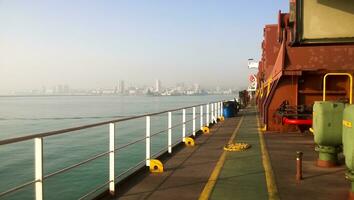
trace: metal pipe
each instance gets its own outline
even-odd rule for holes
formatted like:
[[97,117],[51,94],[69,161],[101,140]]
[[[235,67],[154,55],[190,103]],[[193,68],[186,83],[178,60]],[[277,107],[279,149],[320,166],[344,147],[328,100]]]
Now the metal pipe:
[[168,153],[170,153],[171,155],[172,151],[172,112],[168,112]]
[[150,139],[151,140],[150,136],[151,132],[150,121],[150,116],[146,116],[146,166],[150,166],[150,162],[151,150],[151,143]]
[[115,194],[115,125],[114,123],[110,123],[109,126],[109,152],[110,150],[109,157],[109,191],[112,196],[116,195]]
[[353,90],[353,76],[349,73],[328,73],[326,74],[325,75],[323,81],[323,101],[327,100],[326,99],[326,80],[328,76],[348,76],[349,78],[350,84],[349,88],[350,92],[349,97],[349,103],[352,104]]
[[303,179],[302,168],[302,161],[303,153],[300,151],[297,152],[296,163],[296,180],[299,181]]
[[283,120],[282,120],[284,124],[293,125],[312,125],[312,119],[290,119],[286,117],[283,117]]
[[206,113],[206,122],[207,124],[205,125],[209,126],[210,122],[210,119],[209,110],[210,112],[209,107],[211,105],[207,104],[206,107],[207,105],[206,110],[207,108]]
[[43,200],[43,138],[36,138],[34,139],[35,147],[35,152],[34,150],[35,156],[35,182],[36,180],[35,187],[35,199],[38,200]]
[[42,138],[50,136],[58,135],[67,133],[68,132],[72,132],[85,129],[101,126],[111,123],[116,123],[121,122],[142,118],[148,116],[154,116],[166,113],[171,112],[177,111],[182,109],[186,109],[202,105],[204,104],[199,104],[197,105],[168,110],[154,113],[151,113],[124,118],[113,120],[96,123],[87,125],[80,126],[69,128],[52,131],[34,134],[30,134],[25,136],[12,138],[1,140],[0,141],[0,145],[4,145],[33,139],[38,138]]
[[196,134],[196,109],[197,108],[193,107],[193,116],[192,114],[193,120],[193,126],[192,124],[193,128],[192,126],[193,136],[197,135]]
[[182,141],[185,142],[186,134],[186,109],[183,109],[182,114],[182,121],[183,125],[182,132]]
[[200,129],[204,128],[203,127],[203,106],[200,106]]

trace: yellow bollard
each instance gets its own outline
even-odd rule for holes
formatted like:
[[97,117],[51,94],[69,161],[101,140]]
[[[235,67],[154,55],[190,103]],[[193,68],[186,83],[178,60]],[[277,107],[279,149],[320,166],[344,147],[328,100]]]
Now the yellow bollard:
[[150,159],[150,172],[155,173],[161,173],[165,170],[164,169],[162,162],[156,159],[152,159],[151,161]]
[[210,133],[210,131],[209,127],[203,126],[205,127],[202,127],[201,131],[202,130],[204,134],[209,133]]
[[185,141],[186,146],[191,147],[195,146],[195,142],[193,138],[189,137],[187,137],[186,136]]

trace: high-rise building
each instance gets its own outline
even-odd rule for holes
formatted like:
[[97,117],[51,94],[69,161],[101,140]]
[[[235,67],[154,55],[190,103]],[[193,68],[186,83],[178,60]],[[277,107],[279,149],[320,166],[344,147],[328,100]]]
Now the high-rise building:
[[120,80],[118,86],[118,93],[120,94],[124,94],[125,90],[125,88],[124,81],[122,80]]
[[195,83],[194,86],[194,92],[199,92],[200,90],[200,85],[197,83]]
[[156,80],[155,87],[155,91],[157,92],[161,92],[161,81],[160,80]]

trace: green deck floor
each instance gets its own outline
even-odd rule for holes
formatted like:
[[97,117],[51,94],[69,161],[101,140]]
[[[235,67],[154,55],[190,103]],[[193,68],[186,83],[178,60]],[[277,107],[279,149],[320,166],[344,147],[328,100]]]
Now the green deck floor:
[[236,136],[235,142],[244,142],[252,145],[251,149],[241,152],[227,152],[225,162],[219,175],[219,177],[211,194],[210,199],[268,199],[268,195],[265,174],[262,162],[261,146],[260,146],[257,122],[257,117],[255,112],[246,112],[244,119]]

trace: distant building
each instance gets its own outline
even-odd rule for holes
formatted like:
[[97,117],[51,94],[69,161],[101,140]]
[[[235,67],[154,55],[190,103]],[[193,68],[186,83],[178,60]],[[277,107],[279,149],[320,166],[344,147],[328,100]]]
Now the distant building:
[[197,83],[195,83],[194,86],[194,91],[195,93],[199,93],[200,89],[200,85]]
[[125,90],[125,88],[124,81],[122,80],[120,80],[118,86],[118,93],[120,94],[124,94]]
[[160,91],[161,93],[161,81],[160,80],[156,80],[155,87],[155,91],[159,93]]

